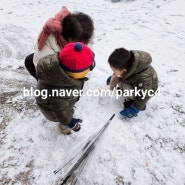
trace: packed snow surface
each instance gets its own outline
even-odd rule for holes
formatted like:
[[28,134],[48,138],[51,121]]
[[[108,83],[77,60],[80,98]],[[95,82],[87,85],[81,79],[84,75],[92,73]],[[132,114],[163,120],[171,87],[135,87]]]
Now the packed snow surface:
[[[46,0],[42,1],[36,0],[29,1],[25,0],[1,0],[0,9],[0,104],[0,184],[5,185],[56,185],[65,172],[64,170],[55,175],[53,172],[67,162],[71,157],[76,155],[90,136],[97,132],[115,112],[115,117],[96,147],[85,166],[79,178],[78,184],[83,185],[176,185],[185,185],[185,65],[185,0],[123,0],[117,3],[113,3],[108,0],[77,0],[70,0],[56,1]],[[71,12],[80,11],[88,14],[93,18],[95,29],[95,36],[93,49],[95,54],[96,68],[89,74],[89,78],[84,87],[84,91],[105,88],[106,78],[112,74],[107,61],[109,55],[115,48],[124,47],[130,50],[143,50],[149,52],[153,59],[152,65],[157,71],[159,78],[160,96],[156,95],[148,102],[146,110],[139,113],[138,117],[129,120],[121,117],[119,113],[123,108],[123,98],[110,97],[82,96],[75,109],[75,117],[83,118],[82,129],[77,133],[73,132],[70,136],[62,136],[58,128],[58,124],[46,120],[37,107],[34,96],[23,97],[23,88],[29,89],[36,86],[36,81],[27,71],[24,66],[24,59],[28,54],[33,53],[38,34],[46,20],[55,15],[64,4]]]

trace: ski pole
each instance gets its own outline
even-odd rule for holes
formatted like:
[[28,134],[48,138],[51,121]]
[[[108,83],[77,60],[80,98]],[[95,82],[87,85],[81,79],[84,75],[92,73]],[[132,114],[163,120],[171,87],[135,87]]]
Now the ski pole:
[[114,113],[111,117],[103,127],[98,132],[92,139],[91,137],[92,141],[88,141],[84,148],[83,147],[84,152],[80,158],[78,160],[72,167],[69,171],[61,180],[61,185],[65,185],[68,180],[77,169],[89,155],[94,149],[95,147],[95,145],[98,141],[102,135],[103,133],[111,122],[115,115]]

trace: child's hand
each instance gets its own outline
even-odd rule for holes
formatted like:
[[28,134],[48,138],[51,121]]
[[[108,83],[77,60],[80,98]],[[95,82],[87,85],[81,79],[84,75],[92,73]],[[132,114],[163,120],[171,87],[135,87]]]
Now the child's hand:
[[139,110],[136,106],[132,105],[128,108],[126,108],[120,112],[120,114],[128,118],[136,117],[137,115],[138,112],[139,114]]
[[106,84],[109,85],[111,80],[111,77],[113,76],[109,76],[106,81]]

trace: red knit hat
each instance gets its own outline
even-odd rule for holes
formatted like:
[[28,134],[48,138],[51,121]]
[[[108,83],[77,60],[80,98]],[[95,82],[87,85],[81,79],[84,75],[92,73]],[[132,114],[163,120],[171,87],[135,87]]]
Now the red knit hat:
[[82,43],[78,42],[79,43],[70,43],[66,45],[65,46],[60,52],[59,55],[60,66],[62,67],[64,71],[66,71],[68,75],[73,77],[74,78],[78,79],[80,78],[84,78],[90,70],[90,67],[93,65],[94,61],[94,54],[92,50]]

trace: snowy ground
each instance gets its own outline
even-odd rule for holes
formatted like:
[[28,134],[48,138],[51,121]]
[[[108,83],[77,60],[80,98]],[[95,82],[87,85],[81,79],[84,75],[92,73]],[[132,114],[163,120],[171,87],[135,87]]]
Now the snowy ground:
[[[104,124],[112,114],[117,114],[87,164],[80,178],[80,184],[99,185],[185,185],[185,179],[185,85],[184,87],[185,75],[185,0],[123,0],[118,3],[112,3],[108,0],[80,1],[73,0],[55,1],[46,0],[42,1],[34,0],[30,1],[24,0],[1,0],[0,11],[0,104],[0,184],[7,185],[44,185],[57,184],[58,179],[62,176],[62,172],[56,175],[52,172],[60,167],[71,155],[75,154],[88,137]],[[85,86],[85,90],[102,88],[105,84],[105,80],[112,73],[106,61],[109,55],[116,47],[124,47],[128,49],[135,49],[149,51],[153,57],[153,64],[159,75],[161,95],[153,97],[149,102],[146,111],[140,113],[138,117],[131,120],[124,120],[119,116],[122,100],[113,98],[103,104],[101,98],[95,97],[82,97],[77,104],[75,115],[83,119],[83,123],[81,131],[70,136],[62,136],[58,130],[57,123],[53,123],[45,119],[36,106],[34,97],[23,97],[23,87],[29,88],[36,85],[36,81],[29,75],[24,66],[24,60],[27,55],[33,52],[35,42],[44,22],[58,11],[64,4],[72,11],[78,10],[92,15],[95,25],[95,38],[94,51],[96,55],[97,68],[90,74],[90,79]]]

